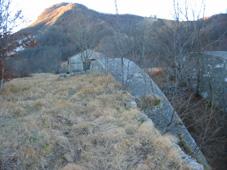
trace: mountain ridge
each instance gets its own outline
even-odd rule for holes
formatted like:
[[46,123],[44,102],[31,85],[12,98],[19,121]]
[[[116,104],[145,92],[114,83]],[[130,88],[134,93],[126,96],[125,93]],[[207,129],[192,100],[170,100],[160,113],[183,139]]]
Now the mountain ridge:
[[[124,18],[128,18],[132,20],[134,19],[139,20],[146,18],[144,17],[131,14],[121,14],[117,16],[115,14],[105,13],[98,12],[92,9],[90,9],[83,5],[78,3],[67,3],[63,2],[63,3],[56,4],[44,10],[37,18],[33,23],[26,28],[22,29],[22,31],[27,29],[30,28],[39,26],[39,24],[43,24],[47,26],[53,24],[55,24],[60,17],[64,17],[65,13],[68,13],[81,14],[89,16],[93,18],[98,17],[96,18],[102,19],[111,23],[111,19],[112,20],[115,22],[111,25],[115,25],[116,19],[123,20],[121,19]],[[124,19],[123,19],[124,22],[126,20]]]
[[[12,68],[13,72],[19,73],[25,70],[29,73],[34,72],[55,72],[62,61],[66,61],[71,56],[82,51],[79,46],[79,34],[84,34],[90,41],[89,48],[102,52],[111,57],[119,57],[119,55],[123,55],[130,58],[138,64],[138,53],[141,53],[142,45],[145,41],[148,50],[147,54],[146,63],[148,66],[153,61],[152,57],[158,55],[160,50],[155,43],[164,37],[164,43],[170,43],[165,40],[167,36],[173,36],[166,27],[168,25],[170,28],[175,26],[175,21],[162,19],[151,17],[143,17],[129,14],[117,15],[101,13],[90,9],[83,5],[75,3],[60,3],[45,9],[33,24],[26,28],[16,33],[17,35],[27,33],[33,36],[36,39],[38,46],[32,49],[26,49],[17,53],[17,57],[9,60],[9,68]],[[217,15],[204,20],[205,26],[203,32],[203,37],[205,42],[211,40],[216,43],[207,46],[207,50],[227,50],[226,44],[227,40],[227,36],[225,33],[225,29],[227,25],[227,14],[225,15]],[[25,66],[26,69],[14,69],[15,65],[15,62]],[[117,41],[122,42],[121,47],[117,49],[116,48]],[[160,34],[160,38],[154,39],[155,34]],[[125,53],[119,54],[119,49],[122,49]],[[217,37],[221,37],[221,39],[216,42]],[[51,66],[50,68],[46,63],[48,62]],[[145,33],[149,35],[142,37]],[[34,64],[33,59],[38,62]],[[20,40],[23,37],[18,36]],[[217,25],[221,25],[220,29]],[[31,65],[35,67],[30,67]]]

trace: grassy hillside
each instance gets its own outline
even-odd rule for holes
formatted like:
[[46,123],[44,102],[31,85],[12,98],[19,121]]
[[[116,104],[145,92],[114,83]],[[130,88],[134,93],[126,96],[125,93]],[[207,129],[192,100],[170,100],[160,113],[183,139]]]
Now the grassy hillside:
[[59,78],[58,76],[49,74],[40,74],[27,78],[15,79],[7,83],[4,88],[0,93],[0,169],[53,169],[74,170],[93,169],[91,170],[112,169],[136,169],[140,170],[161,169],[182,169],[187,168],[176,151],[173,146],[174,139],[168,135],[163,136],[156,130],[151,121],[146,118],[137,108],[133,102],[132,96],[123,90],[119,84],[115,82],[111,76],[89,74],[66,78]]

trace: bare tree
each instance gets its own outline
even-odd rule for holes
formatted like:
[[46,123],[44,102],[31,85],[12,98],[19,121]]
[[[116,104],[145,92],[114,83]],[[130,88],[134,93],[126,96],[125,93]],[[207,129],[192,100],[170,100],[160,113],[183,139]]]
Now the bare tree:
[[91,61],[89,60],[92,55],[92,50],[94,47],[96,43],[96,32],[87,24],[85,20],[81,19],[82,20],[78,21],[77,26],[75,32],[75,39],[77,40],[77,44],[76,44],[78,48],[81,53],[81,58],[83,65],[83,70],[85,71],[89,70],[90,64]]
[[153,24],[155,25],[152,31],[153,47],[154,53],[162,59],[167,67],[166,70],[168,70],[171,85],[176,89],[173,92],[177,90],[181,86],[189,87],[190,85],[192,88],[192,82],[196,80],[193,79],[197,79],[197,75],[196,64],[199,64],[197,56],[202,52],[202,47],[203,45],[201,35],[201,30],[205,27],[203,17],[204,19],[205,4],[204,0],[197,1],[196,10],[190,1],[186,0],[181,1],[179,0],[173,0],[173,11],[174,21],[170,20],[163,20]]
[[[204,31],[206,27],[204,17],[204,13],[206,5],[204,0],[196,1],[198,6],[190,5],[191,1],[185,0],[182,1],[178,0],[173,0],[174,14],[175,22],[167,21],[154,35],[159,48],[165,58],[170,58],[171,60],[165,61],[169,63],[169,68],[172,72],[174,76],[174,80],[165,84],[163,89],[168,98],[180,116],[192,135],[198,143],[202,150],[206,155],[209,161],[212,161],[215,166],[214,160],[219,158],[223,151],[219,151],[211,148],[223,147],[227,137],[224,136],[224,126],[226,123],[225,114],[213,105],[213,95],[215,92],[215,88],[210,84],[211,79],[208,80],[209,88],[206,90],[211,92],[211,100],[209,101],[199,96],[200,85],[202,80],[201,76],[208,73],[204,68],[206,63],[203,59],[202,54],[207,44],[212,44],[212,42],[204,41]],[[174,90],[168,87],[174,85]],[[195,89],[197,93],[193,93]],[[193,88],[192,85],[196,85]],[[167,90],[164,89],[166,87]]]
[[12,4],[12,1],[10,0],[0,0],[0,58],[1,64],[0,73],[1,71],[0,78],[1,80],[0,85],[1,89],[3,87],[5,71],[4,63],[4,59],[6,58],[8,54],[11,49],[12,43],[11,35],[13,30],[17,25],[16,26],[17,21],[21,19],[22,15],[20,10],[15,12],[12,12],[11,8]]
[[193,55],[201,53],[202,47],[200,35],[201,34],[201,30],[203,27],[203,21],[205,9],[205,1],[201,0],[199,4],[197,9],[194,9],[188,0],[184,0],[182,5],[180,2],[183,2],[178,0],[173,0],[174,14],[174,15],[176,22],[175,26],[173,30],[173,47],[174,63],[175,69],[176,87],[178,87],[179,86],[181,82],[186,83],[190,80],[192,75],[191,74],[193,72],[194,64],[196,64],[190,61],[192,61],[190,57]]

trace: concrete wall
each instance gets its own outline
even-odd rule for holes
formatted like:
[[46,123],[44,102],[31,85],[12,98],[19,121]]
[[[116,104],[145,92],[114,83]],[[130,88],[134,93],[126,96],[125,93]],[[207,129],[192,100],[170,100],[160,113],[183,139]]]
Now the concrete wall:
[[[116,80],[120,82],[124,81],[123,83],[126,89],[138,100],[145,96],[156,96],[160,100],[159,104],[151,108],[144,110],[144,113],[154,122],[155,126],[162,134],[169,133],[173,135],[183,144],[181,149],[183,150],[193,158],[197,160],[200,163],[204,165],[205,169],[210,169],[208,164],[204,156],[200,150],[198,146],[177,114],[164,94],[149,76],[148,74],[147,74],[133,62],[125,58],[123,60],[123,72],[121,65],[121,58],[109,58],[105,57],[101,54],[93,52],[94,55],[90,57],[96,59],[92,64],[90,72],[106,72],[111,73]],[[72,70],[77,70],[78,67],[82,70],[78,65],[79,63],[82,64],[82,61],[80,61],[80,55],[76,55],[71,58],[70,57]],[[185,160],[189,160],[188,163],[191,164],[193,159],[186,157],[185,156]],[[191,168],[194,169],[200,169],[198,168]]]
[[227,50],[226,52],[222,51],[209,51],[211,52],[206,52],[200,59],[202,64],[201,65],[201,71],[200,76],[199,91],[201,95],[220,107],[227,111]]

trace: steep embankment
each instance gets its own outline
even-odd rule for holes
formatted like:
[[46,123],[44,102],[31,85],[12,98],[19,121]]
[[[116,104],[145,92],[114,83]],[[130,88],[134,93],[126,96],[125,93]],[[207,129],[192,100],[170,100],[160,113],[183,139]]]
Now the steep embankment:
[[169,136],[162,136],[147,117],[138,110],[131,95],[121,89],[121,86],[113,80],[111,76],[97,75],[82,75],[74,77],[60,78],[55,75],[48,75],[43,74],[21,79],[15,79],[7,83],[4,88],[0,93],[0,169],[62,169],[66,170],[71,169],[136,169],[140,170],[161,169],[184,169],[187,167],[176,149],[173,138]]

